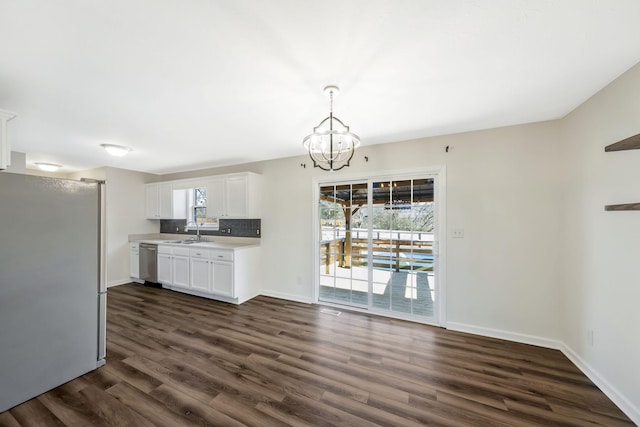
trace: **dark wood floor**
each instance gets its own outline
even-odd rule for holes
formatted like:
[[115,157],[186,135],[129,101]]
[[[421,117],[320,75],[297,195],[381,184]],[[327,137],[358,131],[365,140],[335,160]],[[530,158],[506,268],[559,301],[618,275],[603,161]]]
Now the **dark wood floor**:
[[235,306],[168,291],[131,284],[109,289],[107,365],[1,414],[1,426],[87,426],[98,425],[141,426],[240,425],[263,426],[381,425],[506,426],[626,426],[633,425],[610,400],[558,351],[481,337],[395,320],[346,312],[337,317],[320,312],[322,307],[263,297]]

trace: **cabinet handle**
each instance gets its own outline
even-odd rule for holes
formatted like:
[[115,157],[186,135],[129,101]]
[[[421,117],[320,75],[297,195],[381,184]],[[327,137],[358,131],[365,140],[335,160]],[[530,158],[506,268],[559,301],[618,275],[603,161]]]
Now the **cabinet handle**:
[[222,258],[225,256],[219,255],[218,254],[218,258]]

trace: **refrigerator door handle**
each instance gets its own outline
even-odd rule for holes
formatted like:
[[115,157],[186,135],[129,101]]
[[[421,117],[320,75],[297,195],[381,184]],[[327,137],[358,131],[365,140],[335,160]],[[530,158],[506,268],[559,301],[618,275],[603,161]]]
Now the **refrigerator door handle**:
[[97,350],[97,367],[103,366],[106,362],[106,309],[107,291],[98,294],[98,318],[99,322]]

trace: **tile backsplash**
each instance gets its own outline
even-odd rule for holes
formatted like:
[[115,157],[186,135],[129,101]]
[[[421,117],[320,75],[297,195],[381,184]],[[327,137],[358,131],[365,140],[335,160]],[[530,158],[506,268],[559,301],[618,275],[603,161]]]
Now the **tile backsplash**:
[[[261,219],[219,219],[219,230],[201,230],[200,234],[202,235],[261,238],[261,229]],[[186,220],[160,220],[160,233],[181,234],[195,235],[197,231],[191,230],[185,233]]]

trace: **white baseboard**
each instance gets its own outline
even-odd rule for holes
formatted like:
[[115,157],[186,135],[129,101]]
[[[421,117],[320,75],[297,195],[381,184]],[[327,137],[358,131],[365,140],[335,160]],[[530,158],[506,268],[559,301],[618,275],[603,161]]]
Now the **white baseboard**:
[[259,295],[270,297],[298,302],[302,303],[311,304],[314,302],[311,298],[291,294],[265,290],[261,290]]
[[113,281],[109,281],[107,284],[107,288],[108,288],[125,284],[133,282],[142,283],[145,281],[141,281],[137,279],[129,278],[125,278],[127,279],[122,279]]
[[558,341],[536,336],[495,329],[480,327],[472,325],[454,322],[447,322],[446,328],[451,330],[495,338],[527,344],[553,349],[560,350],[562,344]]
[[570,360],[608,397],[636,424],[640,426],[640,407],[635,405],[621,393],[593,368],[572,349],[562,342],[560,350]]
[[563,342],[549,339],[541,337],[501,330],[481,327],[454,322],[448,322],[446,327],[451,330],[495,338],[559,350],[575,365],[610,399],[635,423],[640,425],[640,408],[637,407],[606,380],[574,351]]

